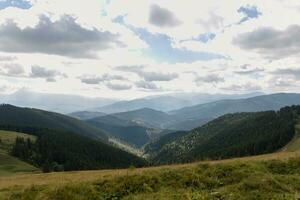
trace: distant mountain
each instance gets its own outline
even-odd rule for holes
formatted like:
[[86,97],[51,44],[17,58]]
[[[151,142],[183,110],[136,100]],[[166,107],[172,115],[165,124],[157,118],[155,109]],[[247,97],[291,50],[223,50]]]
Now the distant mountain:
[[157,137],[168,132],[161,129],[161,125],[166,122],[170,121],[169,115],[160,111],[159,111],[146,108],[138,110],[107,115],[86,120],[89,125],[99,128],[102,130],[106,131],[109,136],[115,137],[127,143],[135,146],[140,147],[144,145],[152,139]]
[[[191,129],[197,127],[197,121],[201,123],[203,121],[211,120],[228,113],[243,112],[253,112],[271,110],[279,110],[281,107],[300,104],[300,94],[292,93],[276,93],[278,94],[265,95],[243,99],[238,99],[222,100],[214,102],[187,107],[178,110],[170,111],[169,113],[176,121],[168,125],[169,128],[175,128],[181,127],[185,130]],[[186,123],[190,123],[190,126],[185,126]]]
[[79,112],[75,112],[68,114],[69,116],[82,120],[86,120],[94,118],[104,116],[108,114],[100,112],[84,111],[77,111]]
[[80,110],[93,110],[93,108],[98,107],[104,106],[116,102],[112,99],[100,98],[91,98],[80,96],[74,95],[56,94],[38,93],[30,91],[25,89],[22,89],[10,95],[0,95],[0,103],[10,104],[22,107],[28,107],[41,109],[55,112],[64,113],[69,113],[74,112]]
[[148,97],[126,101],[122,101],[114,103],[113,104],[98,108],[96,110],[101,112],[108,113],[115,113],[131,111],[140,109],[144,108],[148,108],[161,111],[168,111],[181,108],[186,106],[191,105],[189,101],[171,96],[158,96],[154,97]]
[[245,156],[261,154],[273,152],[281,148],[289,142],[293,137],[295,133],[295,123],[300,115],[300,106],[296,106],[292,107],[286,107],[277,112],[271,111],[248,113],[244,113],[228,114],[218,118],[206,124],[187,133],[185,133],[173,139],[172,134],[168,142],[162,137],[162,141],[158,141],[148,147],[148,151],[152,157],[153,163],[173,163],[188,162],[197,160],[214,159],[218,159]]
[[172,120],[169,115],[161,111],[159,111],[152,109],[147,108],[143,108],[137,110],[125,112],[111,114],[111,116],[113,116],[123,120],[130,121],[131,123],[135,123],[139,125],[148,127],[153,128],[162,128],[162,125],[169,122],[171,120]]
[[96,139],[100,139],[107,142],[107,136],[100,130],[91,126],[84,122],[74,118],[60,114],[52,112],[45,111],[37,109],[27,108],[22,108],[6,104],[2,104],[4,105],[0,105],[0,126],[11,126],[34,127],[47,128],[51,129],[68,131]]

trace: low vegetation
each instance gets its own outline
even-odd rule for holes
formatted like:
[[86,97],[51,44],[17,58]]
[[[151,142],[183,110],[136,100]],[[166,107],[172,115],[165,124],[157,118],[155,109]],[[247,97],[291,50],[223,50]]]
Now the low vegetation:
[[[195,164],[176,166],[170,166],[146,169],[138,169],[132,168],[127,170],[103,171],[101,177],[96,172],[91,172],[96,178],[93,180],[85,180],[86,175],[85,172],[74,173],[74,178],[68,181],[61,183],[58,181],[73,175],[63,173],[51,174],[47,174],[38,178],[45,179],[49,176],[48,182],[44,180],[43,184],[37,185],[31,184],[29,180],[36,177],[28,177],[27,184],[12,187],[4,183],[12,180],[2,179],[3,184],[0,184],[0,192],[3,200],[17,200],[21,199],[44,200],[65,200],[74,199],[78,200],[93,199],[105,200],[112,199],[196,199],[221,199],[238,200],[242,199],[246,200],[251,199],[256,200],[275,199],[279,200],[296,199],[300,197],[300,157],[290,158],[291,159],[259,161],[232,160],[224,162],[206,162]],[[56,176],[56,182],[50,182],[52,176]],[[81,179],[76,180],[76,176],[81,176]],[[15,185],[19,185],[16,181]]]

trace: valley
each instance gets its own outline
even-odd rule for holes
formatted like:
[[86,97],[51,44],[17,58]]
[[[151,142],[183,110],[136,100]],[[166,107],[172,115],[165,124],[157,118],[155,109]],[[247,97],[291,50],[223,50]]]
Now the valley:
[[[187,130],[184,126],[180,129],[174,128],[165,128],[172,123],[204,119],[200,116],[193,118],[176,115],[177,111],[165,112],[146,108],[118,113],[106,114],[99,112],[76,112],[68,116],[36,109],[22,108],[4,104],[0,108],[0,176],[0,199],[8,200],[13,199],[59,199],[64,200],[73,199],[214,199],[263,199],[270,197],[277,199],[292,199],[300,193],[299,183],[300,153],[300,106],[294,106],[294,101],[283,101],[280,105],[289,105],[285,107],[273,107],[269,110],[265,103],[266,98],[274,98],[274,94],[269,97],[255,97],[255,99],[265,99],[260,103],[256,100],[256,106],[246,112],[242,109],[234,113],[230,112],[220,116],[216,115],[203,125],[198,121],[198,127]],[[223,113],[222,108],[212,106],[212,112]],[[232,101],[251,101],[242,99]],[[219,103],[215,102],[208,105],[214,105]],[[281,99],[286,99],[285,94]]]

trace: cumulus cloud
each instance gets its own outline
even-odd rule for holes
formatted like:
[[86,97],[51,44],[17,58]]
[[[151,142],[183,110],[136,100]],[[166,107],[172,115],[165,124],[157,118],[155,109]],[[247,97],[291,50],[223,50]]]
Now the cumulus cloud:
[[45,78],[47,82],[55,82],[57,77],[66,77],[68,76],[56,70],[52,70],[44,68],[36,65],[31,67],[31,72],[29,76],[29,77],[36,78]]
[[196,83],[199,84],[204,83],[202,82],[207,83],[215,83],[224,82],[225,80],[224,78],[216,74],[208,74],[210,75],[202,76],[197,76],[195,80]]
[[156,90],[160,88],[154,83],[152,82],[142,81],[144,80],[140,81],[139,81],[135,83],[136,87],[145,89],[150,90]]
[[278,30],[274,28],[270,27],[265,27],[259,28],[250,32],[240,34],[233,39],[233,43],[243,49],[256,51],[266,57],[273,59],[279,59],[294,55],[298,55],[300,52],[300,25],[291,25],[284,30]]
[[98,84],[102,82],[116,80],[125,80],[127,79],[122,76],[118,75],[115,75],[105,74],[101,76],[89,75],[85,75],[78,78],[82,81],[80,82],[82,82],[86,84]]
[[273,74],[280,75],[282,76],[283,75],[291,76],[295,78],[295,79],[299,79],[300,81],[300,69],[295,69],[289,68],[291,69],[279,69],[273,72]]
[[21,77],[25,75],[25,71],[23,67],[19,64],[13,63],[8,63],[3,65],[2,69],[0,69],[0,74],[3,75],[13,77]]
[[245,64],[241,66],[240,65],[239,70],[236,70],[235,73],[241,75],[248,75],[255,74],[265,71],[264,69],[256,67],[252,67],[252,66],[248,64]]
[[119,35],[111,33],[107,31],[101,31],[95,28],[91,29],[87,29],[77,24],[75,18],[65,15],[58,20],[53,22],[47,16],[41,16],[38,24],[34,27],[26,27],[22,30],[14,21],[8,21],[0,26],[0,50],[6,52],[31,53],[38,53],[51,54],[71,57],[76,58],[89,57],[96,57],[96,52],[99,51],[116,47],[122,47],[125,45],[119,41]]
[[169,73],[157,71],[149,71],[145,69],[145,66],[122,66],[114,68],[120,71],[123,71],[135,73],[145,80],[146,81],[170,81],[179,77],[180,76],[176,73],[173,73],[169,72]]
[[166,27],[169,28],[175,27],[181,24],[181,23],[173,13],[167,9],[166,9],[154,4],[155,5],[151,5],[149,18],[149,22],[154,25],[159,27],[166,28]]
[[132,88],[132,85],[124,83],[119,83],[109,82],[105,84],[109,89],[114,90],[127,90]]

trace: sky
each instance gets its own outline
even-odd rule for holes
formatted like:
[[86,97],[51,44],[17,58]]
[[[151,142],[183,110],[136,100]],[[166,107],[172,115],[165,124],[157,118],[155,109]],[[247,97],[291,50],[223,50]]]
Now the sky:
[[300,2],[296,0],[228,0],[224,1],[214,0],[207,1],[197,0],[88,0],[0,0],[0,94],[8,94],[24,89],[37,92],[84,95],[92,97],[127,98],[137,98],[145,96],[177,92],[222,93],[228,94],[258,92],[272,93],[279,92],[299,92],[300,78]]

